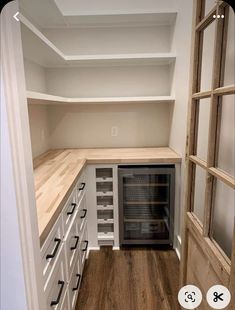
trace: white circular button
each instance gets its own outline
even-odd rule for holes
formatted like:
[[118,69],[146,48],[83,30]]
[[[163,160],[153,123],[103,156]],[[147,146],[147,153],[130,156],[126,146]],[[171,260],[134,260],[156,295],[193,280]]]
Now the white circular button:
[[206,298],[207,298],[207,301],[210,306],[215,309],[222,309],[226,308],[229,304],[231,299],[231,295],[229,291],[225,286],[221,285],[217,285],[213,286],[208,290]]
[[202,294],[199,288],[193,285],[187,285],[183,287],[182,287],[179,292],[178,295],[178,300],[181,306],[185,308],[186,309],[194,309],[200,305],[202,301]]

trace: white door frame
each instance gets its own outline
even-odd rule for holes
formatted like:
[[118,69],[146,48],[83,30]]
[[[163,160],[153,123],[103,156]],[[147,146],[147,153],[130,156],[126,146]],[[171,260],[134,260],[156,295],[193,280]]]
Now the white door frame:
[[31,146],[25,83],[20,26],[20,22],[12,17],[19,11],[18,1],[14,1],[7,4],[3,9],[1,13],[1,78],[3,78],[4,89],[3,90],[5,99],[3,104],[5,104],[9,127],[9,134],[11,151],[11,156],[10,160],[12,165],[14,182],[14,188],[16,199],[20,241],[24,274],[25,287],[28,310],[39,310],[46,309],[46,304],[43,292],[42,264],[41,262],[39,238],[35,197]]

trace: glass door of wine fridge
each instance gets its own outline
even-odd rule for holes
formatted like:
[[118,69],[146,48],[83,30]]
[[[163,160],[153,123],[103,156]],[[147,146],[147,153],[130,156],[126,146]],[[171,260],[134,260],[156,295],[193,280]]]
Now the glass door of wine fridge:
[[174,165],[163,165],[159,166],[119,166],[118,172],[119,178],[119,203],[120,243],[121,245],[134,244],[172,244],[173,232],[174,227],[173,223],[174,217],[174,182],[175,170]]

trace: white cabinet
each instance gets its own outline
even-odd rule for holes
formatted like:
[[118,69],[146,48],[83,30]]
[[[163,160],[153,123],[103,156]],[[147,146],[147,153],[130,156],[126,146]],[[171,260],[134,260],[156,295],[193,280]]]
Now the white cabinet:
[[74,309],[80,285],[88,247],[87,218],[85,182],[85,172],[80,177],[56,222],[50,232],[41,250],[41,254],[43,267],[44,286],[44,290],[46,297],[47,309],[66,310],[70,310]]
[[63,245],[63,236],[62,221],[60,216],[50,233],[42,247],[41,252],[43,268],[43,274],[44,284],[46,285],[51,272],[52,271],[54,267],[61,248]]
[[85,261],[87,255],[88,245],[88,238],[87,225],[87,221],[84,226],[84,228],[82,232],[81,238],[80,249],[80,258],[81,272],[82,272],[84,267]]
[[61,310],[70,310],[71,308],[70,309],[69,298],[69,293],[67,292],[69,292],[68,288],[64,297],[63,304],[62,302]]
[[65,295],[67,288],[68,284],[66,274],[65,254],[64,247],[62,247],[59,255],[56,262],[55,267],[52,274],[46,287],[45,294],[46,292],[46,300],[47,310],[56,309],[54,310],[59,310],[61,309],[61,305]]
[[78,258],[79,241],[80,238],[78,224],[78,212],[77,210],[73,223],[70,228],[69,232],[65,240],[66,258],[67,264],[68,278],[69,280],[71,275],[72,269],[73,267]]
[[67,232],[68,232],[70,224],[71,224],[75,217],[78,204],[77,205],[76,196],[76,189],[75,189],[70,197],[67,202],[62,212],[62,217],[63,223],[64,233],[65,237]]
[[88,214],[89,212],[88,221],[88,231],[90,246],[90,248],[98,248],[103,245],[111,245],[117,249],[119,246],[119,235],[118,212],[118,196],[117,173],[117,165],[89,165],[87,168],[87,175],[88,185],[87,189],[89,193],[87,197],[89,207]]
[[82,276],[82,273],[80,269],[80,261],[78,261],[75,265],[73,270],[70,282],[68,289],[69,301],[69,309],[73,310],[76,304],[76,301],[80,285]]

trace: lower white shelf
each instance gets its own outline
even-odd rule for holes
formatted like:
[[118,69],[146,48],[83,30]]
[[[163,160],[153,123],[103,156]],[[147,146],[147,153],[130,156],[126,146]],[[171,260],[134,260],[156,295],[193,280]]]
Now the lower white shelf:
[[104,205],[106,206],[102,205],[98,205],[97,208],[97,210],[103,210],[101,211],[108,210],[113,210],[114,209],[113,205]]
[[114,233],[112,232],[108,232],[106,233],[102,232],[98,232],[98,241],[114,240]]
[[112,219],[98,219],[98,224],[113,224],[114,222],[114,220]]
[[171,103],[175,101],[174,96],[149,96],[127,97],[106,97],[76,98],[72,98],[52,95],[38,92],[31,91],[27,91],[27,98],[29,104],[69,104],[67,103],[74,104],[102,104],[106,103],[110,104],[119,103],[157,103],[164,102]]

